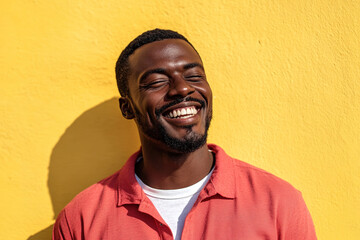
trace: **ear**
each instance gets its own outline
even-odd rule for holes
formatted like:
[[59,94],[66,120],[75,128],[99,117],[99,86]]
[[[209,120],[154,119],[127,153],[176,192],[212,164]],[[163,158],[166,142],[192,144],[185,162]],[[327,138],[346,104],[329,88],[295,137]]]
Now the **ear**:
[[123,116],[127,119],[133,119],[134,117],[134,113],[130,100],[126,97],[123,97],[119,98],[119,106]]

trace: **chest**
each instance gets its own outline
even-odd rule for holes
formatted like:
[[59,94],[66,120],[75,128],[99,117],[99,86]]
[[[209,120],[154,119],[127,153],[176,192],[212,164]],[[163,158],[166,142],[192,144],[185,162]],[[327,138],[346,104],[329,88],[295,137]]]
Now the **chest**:
[[[277,239],[276,214],[267,206],[259,206],[246,204],[230,199],[211,199],[195,205],[186,216],[181,236],[181,239],[207,239],[205,240],[220,239]],[[168,225],[159,217],[153,205],[149,204],[141,207],[141,212],[138,205],[125,205],[115,210],[104,210],[96,215],[103,215],[108,217],[104,219],[96,217],[90,222],[85,224],[82,235],[87,239],[156,239],[173,240],[172,233]]]

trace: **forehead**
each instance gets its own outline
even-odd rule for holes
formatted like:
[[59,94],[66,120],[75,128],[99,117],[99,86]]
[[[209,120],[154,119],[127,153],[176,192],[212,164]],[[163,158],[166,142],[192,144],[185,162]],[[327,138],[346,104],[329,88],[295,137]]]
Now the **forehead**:
[[190,63],[198,63],[202,65],[201,59],[197,52],[186,41],[179,39],[167,39],[165,40],[157,41],[144,45],[137,49],[135,51],[129,58],[130,71],[132,74],[138,75],[147,70],[155,68],[168,68],[175,67],[179,65]]

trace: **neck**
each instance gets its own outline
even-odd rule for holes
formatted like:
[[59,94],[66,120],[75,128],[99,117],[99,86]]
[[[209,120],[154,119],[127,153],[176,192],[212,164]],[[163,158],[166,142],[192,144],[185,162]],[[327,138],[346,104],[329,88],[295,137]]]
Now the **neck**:
[[211,170],[213,163],[213,157],[206,144],[192,153],[178,153],[164,149],[142,141],[142,150],[143,160],[136,165],[136,173],[141,180],[146,184],[151,187],[159,189],[177,189],[186,187],[196,183],[206,176]]

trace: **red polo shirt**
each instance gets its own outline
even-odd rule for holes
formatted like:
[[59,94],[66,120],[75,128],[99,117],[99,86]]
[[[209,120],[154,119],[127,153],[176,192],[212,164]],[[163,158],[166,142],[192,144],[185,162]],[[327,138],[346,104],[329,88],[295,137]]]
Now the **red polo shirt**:
[[[298,240],[303,239],[309,240],[316,239],[314,227],[309,213],[300,193],[286,182],[265,171],[230,157],[219,147],[215,145],[208,145],[215,154],[216,159],[215,168],[209,181],[200,194],[193,207],[186,218],[181,239],[190,240],[204,239],[208,240],[231,239],[261,240],[266,239]],[[142,240],[147,239],[160,239],[169,240],[173,238],[171,231],[136,181],[134,169],[136,160],[140,151],[131,156],[122,169],[113,175],[91,186],[76,196],[60,213],[54,226],[53,233],[53,239],[85,239],[89,240],[122,239]]]

